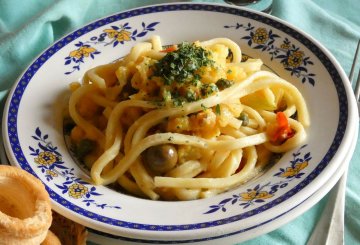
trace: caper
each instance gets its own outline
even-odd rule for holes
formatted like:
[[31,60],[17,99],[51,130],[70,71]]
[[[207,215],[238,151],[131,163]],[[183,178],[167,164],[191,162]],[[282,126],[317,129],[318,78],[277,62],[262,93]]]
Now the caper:
[[217,80],[216,84],[220,90],[223,90],[227,88],[232,86],[235,83],[232,81],[227,79],[221,78]]
[[173,168],[176,164],[178,160],[177,150],[176,149],[173,145],[169,144],[164,144],[162,145],[158,145],[150,147],[142,154],[142,159],[145,164],[152,170],[157,173],[162,174],[168,171]]
[[71,131],[76,125],[74,121],[69,117],[65,117],[63,121],[63,130],[65,135],[70,135]]
[[242,124],[243,126],[247,126],[249,123],[249,117],[247,113],[243,112],[242,111],[238,119],[242,121],[243,121]]
[[88,139],[82,139],[78,144],[76,147],[76,149],[75,153],[78,158],[82,160],[85,156],[94,150],[96,146],[96,142],[92,140]]

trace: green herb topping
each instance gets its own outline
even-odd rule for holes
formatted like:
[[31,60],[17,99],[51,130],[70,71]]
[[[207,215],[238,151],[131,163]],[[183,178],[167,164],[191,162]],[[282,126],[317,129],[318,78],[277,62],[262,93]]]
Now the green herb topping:
[[199,75],[195,73],[199,68],[203,66],[207,66],[214,63],[209,57],[209,51],[195,45],[184,42],[185,43],[180,44],[178,49],[172,52],[167,53],[165,57],[155,64],[155,68],[154,75],[162,77],[165,85],[171,85],[175,81],[179,83],[191,82],[193,80],[199,80]]
[[201,88],[201,93],[203,97],[207,97],[219,91],[219,90],[216,84],[212,83],[208,84],[203,84]]
[[221,109],[219,104],[217,104],[215,108],[215,111],[217,115],[221,115]]

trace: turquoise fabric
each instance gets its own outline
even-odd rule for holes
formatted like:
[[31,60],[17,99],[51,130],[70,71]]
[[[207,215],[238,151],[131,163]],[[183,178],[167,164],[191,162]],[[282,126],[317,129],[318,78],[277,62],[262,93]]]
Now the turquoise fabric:
[[[5,98],[7,92],[20,74],[42,50],[64,35],[93,20],[122,10],[144,5],[166,2],[159,0],[48,0],[34,0],[30,1],[16,0],[0,0],[0,99]],[[360,5],[358,0],[274,0],[272,15],[287,21],[305,31],[318,40],[330,50],[344,68],[345,72],[349,73],[357,41],[360,37]],[[326,197],[298,218],[276,230],[244,243],[248,245],[259,244],[306,244],[311,232],[320,216],[328,197]],[[346,222],[346,244],[360,244],[360,198],[359,193],[360,177],[360,145],[359,143],[351,162],[347,185],[346,200],[346,212],[345,216]],[[223,2],[217,0],[203,2]]]

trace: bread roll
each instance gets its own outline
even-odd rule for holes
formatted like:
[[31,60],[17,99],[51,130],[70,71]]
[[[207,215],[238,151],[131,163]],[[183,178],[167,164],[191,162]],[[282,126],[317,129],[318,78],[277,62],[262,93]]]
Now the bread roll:
[[47,236],[48,230],[52,222],[52,214],[50,200],[49,196],[42,182],[29,173],[17,167],[0,165],[0,244],[12,245],[23,244],[31,245],[34,244],[39,245],[45,238]]

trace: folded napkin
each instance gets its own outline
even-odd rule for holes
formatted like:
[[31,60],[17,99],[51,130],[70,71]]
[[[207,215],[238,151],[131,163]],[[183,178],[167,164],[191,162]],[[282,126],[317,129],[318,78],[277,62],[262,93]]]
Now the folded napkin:
[[[139,6],[167,2],[160,0],[76,0],[49,0],[45,1],[39,0],[26,1],[18,0],[0,0],[0,99],[3,100],[12,85],[34,58],[55,41],[70,32],[95,19],[123,10]],[[272,14],[292,24],[308,33],[321,42],[324,46],[330,50],[347,73],[349,73],[357,41],[360,37],[360,5],[351,0],[336,1],[320,0],[274,0]],[[291,222],[269,233],[243,243],[248,244],[305,244],[318,220],[327,201],[326,197],[309,210]],[[359,195],[360,175],[360,146],[358,146],[352,160],[349,173],[346,197],[346,244],[360,244],[360,199]],[[221,0],[203,1],[204,2],[212,2],[225,3]]]

